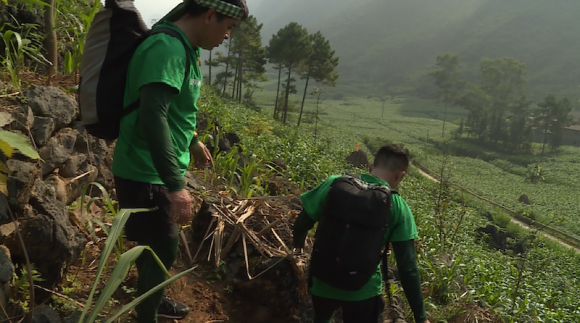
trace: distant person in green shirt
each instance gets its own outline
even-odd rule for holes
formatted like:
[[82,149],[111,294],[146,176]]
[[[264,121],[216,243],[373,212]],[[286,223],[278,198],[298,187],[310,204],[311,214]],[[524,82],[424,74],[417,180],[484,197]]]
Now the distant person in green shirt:
[[[124,102],[125,108],[140,99],[140,106],[121,120],[119,137],[115,148],[112,170],[115,176],[116,193],[121,208],[151,208],[158,207],[156,211],[131,215],[125,227],[125,233],[128,239],[150,247],[169,270],[177,257],[178,243],[178,225],[189,222],[193,215],[192,198],[185,188],[184,177],[192,156],[199,167],[204,167],[213,163],[211,155],[202,142],[195,136],[197,107],[202,79],[199,63],[201,49],[212,50],[228,38],[232,29],[249,15],[245,0],[186,0],[180,4],[152,28],[171,29],[174,35],[159,33],[151,35],[140,44],[133,56],[128,71]],[[182,320],[189,312],[189,308],[185,305],[164,297],[161,290],[148,298],[132,311],[140,323],[156,323],[159,317]],[[141,295],[166,279],[164,273],[150,252],[145,251],[136,262],[138,273],[137,294]]]
[[[342,308],[344,323],[383,323],[384,301],[380,255],[377,255],[376,270],[372,273],[374,267],[371,263],[370,279],[359,290],[346,290],[334,287],[324,282],[324,275],[333,275],[330,269],[318,277],[310,275],[310,281],[314,314],[314,323],[324,323],[331,322],[333,314],[337,309]],[[403,288],[417,323],[428,322],[423,302],[420,277],[418,270],[414,240],[418,238],[417,231],[413,215],[408,205],[400,195],[393,193],[388,225],[385,230],[384,239],[379,231],[379,243],[386,247],[388,242],[392,243]],[[370,170],[370,174],[362,174],[359,179],[366,183],[383,185],[395,190],[406,174],[409,164],[409,158],[406,150],[397,145],[388,145],[379,149]],[[303,248],[308,231],[325,215],[327,197],[333,184],[340,176],[332,176],[312,190],[301,195],[304,209],[295,222],[293,232],[293,244],[295,248]],[[329,243],[339,244],[341,241],[330,241]],[[353,216],[365,217],[362,213]],[[361,254],[366,251],[360,250]]]

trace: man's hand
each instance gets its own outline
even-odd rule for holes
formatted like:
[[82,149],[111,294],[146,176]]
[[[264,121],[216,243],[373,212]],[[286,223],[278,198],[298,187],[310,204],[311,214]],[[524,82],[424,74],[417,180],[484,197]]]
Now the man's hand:
[[193,217],[193,204],[191,196],[186,189],[184,189],[177,191],[168,193],[168,198],[171,204],[170,219],[179,224],[185,224],[191,221]]
[[211,154],[205,145],[200,141],[198,141],[190,147],[190,151],[194,159],[195,165],[197,167],[203,169],[207,166],[208,162],[213,168],[214,164],[213,159]]

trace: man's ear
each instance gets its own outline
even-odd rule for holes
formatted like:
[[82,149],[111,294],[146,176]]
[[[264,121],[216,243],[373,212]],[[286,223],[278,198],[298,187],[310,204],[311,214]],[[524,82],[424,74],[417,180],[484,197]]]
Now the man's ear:
[[204,23],[207,25],[209,25],[212,19],[216,18],[217,12],[214,10],[216,9],[210,9],[204,13]]

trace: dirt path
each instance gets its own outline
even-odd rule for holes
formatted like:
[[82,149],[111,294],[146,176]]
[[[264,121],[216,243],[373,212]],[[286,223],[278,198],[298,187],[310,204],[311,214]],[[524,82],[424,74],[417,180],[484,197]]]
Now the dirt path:
[[[576,246],[571,245],[565,241],[554,236],[548,233],[541,230],[541,228],[540,227],[539,231],[543,236],[547,238],[557,242],[566,247],[577,251],[580,252],[580,248],[574,247]],[[531,230],[532,228],[531,226],[515,218],[508,214],[511,218],[511,221],[516,224],[527,230]],[[416,167],[415,167],[418,172],[423,176],[433,181],[438,183],[440,181],[439,180],[421,169],[422,168]]]

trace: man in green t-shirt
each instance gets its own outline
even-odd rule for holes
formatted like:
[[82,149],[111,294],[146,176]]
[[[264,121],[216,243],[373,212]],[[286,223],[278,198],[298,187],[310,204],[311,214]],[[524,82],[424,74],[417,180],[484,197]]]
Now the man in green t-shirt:
[[[121,121],[119,137],[115,149],[112,169],[115,176],[116,193],[121,208],[158,208],[154,211],[131,215],[125,227],[125,233],[128,239],[150,247],[169,270],[177,257],[178,239],[178,225],[189,222],[193,215],[192,198],[185,188],[184,177],[192,156],[200,168],[213,163],[210,152],[195,136],[197,107],[202,79],[199,63],[201,49],[210,50],[220,45],[239,21],[244,20],[249,14],[244,0],[187,0],[180,4],[152,28],[172,29],[173,35],[157,33],[150,36],[141,43],[132,57],[128,71],[124,102],[125,107],[140,99],[139,108],[126,116]],[[140,323],[156,323],[158,317],[182,319],[189,313],[188,307],[163,296],[163,290],[152,295],[135,308],[133,312]],[[137,294],[141,295],[165,280],[164,273],[150,252],[145,251],[136,261],[138,272]]]
[[[330,323],[333,315],[337,309],[342,308],[344,323],[383,323],[382,319],[385,303],[382,295],[383,289],[381,266],[379,261],[376,270],[367,283],[361,288],[355,291],[341,290],[325,283],[316,277],[310,277],[312,299],[315,316],[314,323]],[[425,311],[420,279],[417,264],[414,240],[418,238],[417,231],[413,215],[408,205],[400,195],[392,193],[392,203],[388,226],[385,233],[384,244],[392,243],[403,288],[415,317],[415,321],[419,323],[428,322]],[[409,158],[406,150],[396,145],[388,145],[379,149],[375,157],[374,163],[370,168],[370,174],[361,174],[360,179],[366,183],[384,185],[396,190],[406,173],[409,163]],[[339,176],[332,176],[312,190],[301,195],[304,209],[295,222],[293,233],[293,244],[295,248],[303,248],[307,234],[321,218],[323,214],[327,195],[332,184]]]

